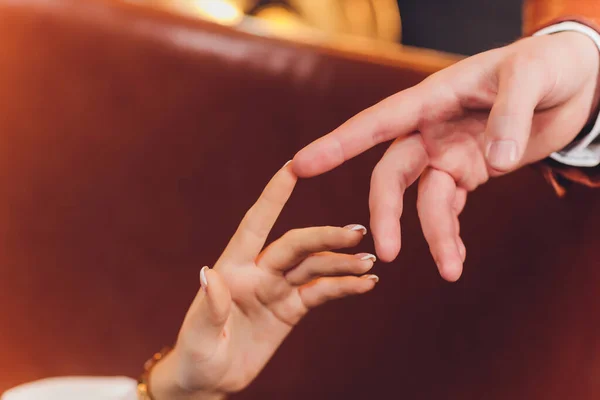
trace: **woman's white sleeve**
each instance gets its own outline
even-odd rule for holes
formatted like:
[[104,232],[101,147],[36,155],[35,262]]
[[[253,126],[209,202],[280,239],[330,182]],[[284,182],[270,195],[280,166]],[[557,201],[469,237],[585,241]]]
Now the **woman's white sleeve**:
[[137,382],[131,378],[121,377],[64,377],[60,378],[50,378],[25,384],[14,388],[6,392],[1,396],[1,400],[111,400],[136,400],[137,396],[136,391]]

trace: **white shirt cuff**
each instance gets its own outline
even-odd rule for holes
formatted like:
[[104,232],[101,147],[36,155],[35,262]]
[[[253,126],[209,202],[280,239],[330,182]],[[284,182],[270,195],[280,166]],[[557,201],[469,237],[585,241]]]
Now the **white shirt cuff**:
[[[563,164],[576,167],[595,167],[600,165],[600,144],[594,142],[600,135],[600,113],[594,125],[589,133],[580,140],[571,144],[564,149],[550,155],[551,158]],[[580,23],[572,21],[566,21],[545,28],[535,33],[534,36],[546,35],[560,32],[571,31],[582,33],[590,38],[596,45],[600,52],[600,34],[593,29]]]
[[0,400],[114,400],[136,400],[137,396],[136,392],[137,386],[137,382],[131,378],[121,377],[63,377],[61,378],[51,378],[25,384],[12,389],[6,392],[0,396]]

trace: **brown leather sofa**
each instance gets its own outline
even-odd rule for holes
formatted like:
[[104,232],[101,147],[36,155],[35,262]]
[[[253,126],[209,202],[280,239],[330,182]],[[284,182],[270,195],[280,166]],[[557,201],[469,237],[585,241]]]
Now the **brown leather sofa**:
[[[98,0],[0,0],[0,371],[0,392],[14,385],[47,376],[82,374],[135,376],[150,353],[173,340],[187,306],[198,289],[198,268],[215,260],[240,219],[271,174],[305,144],[332,129],[359,110],[396,91],[412,85],[457,59],[452,56],[396,46],[381,47],[367,42],[277,39],[268,32],[251,34],[252,27],[228,28],[143,8]],[[468,252],[465,276],[456,285],[442,282],[429,255],[415,213],[415,190],[409,191],[403,221],[403,251],[396,263],[375,267],[382,280],[372,294],[328,305],[305,318],[256,382],[236,399],[570,399],[593,400],[600,396],[600,260],[600,192],[577,188],[561,201],[534,171],[526,170],[493,181],[472,194],[462,220]],[[278,224],[274,237],[291,228],[319,224],[368,223],[367,199],[370,170],[384,149],[378,148],[325,176],[302,182]],[[373,250],[370,242],[360,249]]]

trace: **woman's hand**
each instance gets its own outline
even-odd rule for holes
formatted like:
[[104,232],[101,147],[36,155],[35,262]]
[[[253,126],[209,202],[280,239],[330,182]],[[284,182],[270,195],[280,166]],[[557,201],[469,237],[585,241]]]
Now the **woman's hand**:
[[201,288],[186,316],[175,349],[155,367],[151,376],[151,390],[156,400],[169,399],[219,399],[230,393],[240,391],[253,381],[291,330],[309,310],[331,300],[370,291],[378,280],[376,275],[363,275],[372,268],[375,257],[369,254],[349,255],[334,252],[330,250],[355,247],[367,232],[361,225],[350,225],[346,227],[315,227],[290,231],[263,250],[267,236],[292,192],[297,180],[290,165],[285,165],[271,180],[256,203],[247,213],[227,247],[212,270],[205,266],[200,273]]

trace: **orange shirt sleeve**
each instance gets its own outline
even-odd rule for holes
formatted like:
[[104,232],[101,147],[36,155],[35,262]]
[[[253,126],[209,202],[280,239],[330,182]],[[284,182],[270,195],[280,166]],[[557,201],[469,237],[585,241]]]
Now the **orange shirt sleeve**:
[[[524,0],[523,19],[523,31],[525,35],[530,35],[543,27],[567,20],[577,21],[596,29],[600,32],[600,0]],[[577,168],[563,165],[552,160],[547,160],[536,165],[541,171],[545,177],[559,195],[563,195],[568,185],[573,182],[595,187],[600,187],[600,167],[590,168]]]
[[600,27],[600,0],[524,0],[523,19],[523,29],[526,34],[531,34],[541,27],[546,26],[558,20],[584,20],[590,24],[594,24]]

